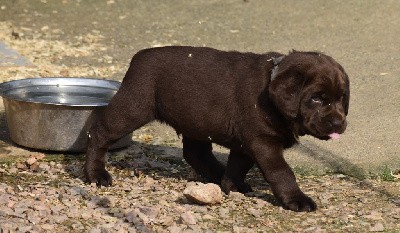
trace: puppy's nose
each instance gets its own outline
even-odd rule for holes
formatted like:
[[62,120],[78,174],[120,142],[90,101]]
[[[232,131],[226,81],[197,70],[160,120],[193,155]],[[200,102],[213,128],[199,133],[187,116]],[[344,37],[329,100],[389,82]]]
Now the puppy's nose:
[[330,120],[329,119],[328,123],[330,127],[334,128],[338,128],[342,127],[342,126],[344,122],[344,120],[340,118],[334,118]]

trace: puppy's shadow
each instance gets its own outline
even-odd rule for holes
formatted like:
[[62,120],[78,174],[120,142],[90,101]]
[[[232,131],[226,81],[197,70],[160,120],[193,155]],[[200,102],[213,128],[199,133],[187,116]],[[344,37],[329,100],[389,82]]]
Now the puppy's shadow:
[[[193,176],[193,170],[186,162],[183,158],[182,152],[182,148],[165,145],[154,145],[133,141],[132,145],[125,149],[108,152],[109,156],[108,164],[117,169],[122,169],[130,171],[134,175],[145,175],[156,179],[161,178],[174,178],[182,182],[191,181],[208,182],[197,175]],[[246,180],[253,189],[253,191],[244,195],[246,196],[259,198],[275,206],[280,206],[280,204],[273,195],[267,183],[264,179],[258,167],[254,166],[249,172]],[[224,164],[227,162],[228,154],[224,153],[214,152],[215,156]],[[183,204],[190,204],[186,199],[182,197],[177,200],[178,203]]]

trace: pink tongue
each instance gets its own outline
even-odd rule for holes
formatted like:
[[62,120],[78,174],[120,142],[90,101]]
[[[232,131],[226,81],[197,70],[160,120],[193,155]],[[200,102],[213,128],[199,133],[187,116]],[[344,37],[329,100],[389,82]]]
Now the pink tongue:
[[341,136],[337,133],[333,133],[329,134],[329,137],[332,139],[339,139],[340,137]]

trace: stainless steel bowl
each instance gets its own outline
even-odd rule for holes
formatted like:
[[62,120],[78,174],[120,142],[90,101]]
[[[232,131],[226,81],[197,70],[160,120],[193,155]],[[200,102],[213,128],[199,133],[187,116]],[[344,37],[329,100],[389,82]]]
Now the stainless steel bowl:
[[[86,150],[88,138],[87,133],[91,124],[95,118],[105,107],[119,88],[120,83],[116,81],[86,78],[33,78],[29,79],[17,80],[0,84],[0,94],[3,98],[5,108],[7,124],[10,132],[11,139],[16,143],[26,147],[44,150],[62,151],[81,152]],[[131,134],[122,138],[111,147],[113,149],[125,147],[131,144]]]

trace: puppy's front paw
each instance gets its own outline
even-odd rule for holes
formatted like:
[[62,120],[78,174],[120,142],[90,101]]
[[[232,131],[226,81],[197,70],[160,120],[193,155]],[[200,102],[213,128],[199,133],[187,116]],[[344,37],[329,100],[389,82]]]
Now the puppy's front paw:
[[104,169],[106,168],[88,169],[86,165],[84,169],[84,174],[86,178],[86,182],[89,183],[96,183],[97,187],[99,187],[103,186],[107,187],[112,185],[112,178],[110,174]]
[[302,193],[301,193],[286,199],[287,200],[282,200],[283,207],[290,210],[298,212],[312,212],[316,210],[317,208],[317,206],[315,202],[309,197]]

